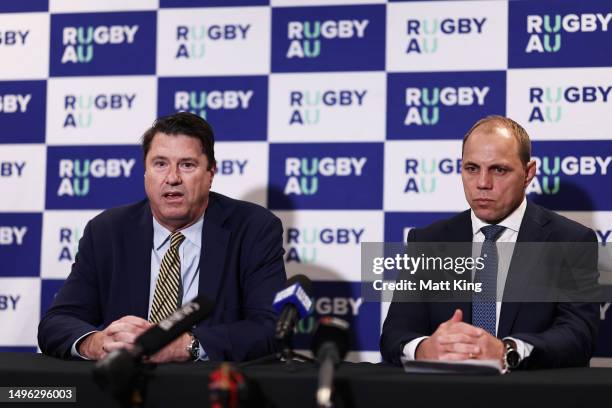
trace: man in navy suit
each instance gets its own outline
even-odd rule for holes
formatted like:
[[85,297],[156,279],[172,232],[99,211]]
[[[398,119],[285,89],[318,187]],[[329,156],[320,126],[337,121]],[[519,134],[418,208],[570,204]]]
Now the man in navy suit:
[[146,199],[138,203],[104,211],[88,223],[80,240],[78,253],[71,272],[39,326],[38,340],[43,353],[63,358],[100,359],[113,350],[132,347],[136,338],[155,323],[200,293],[214,301],[214,310],[211,316],[151,357],[152,362],[200,360],[227,360],[240,361],[259,357],[275,351],[274,329],[277,316],[272,307],[273,296],[284,286],[286,278],[283,261],[281,221],[267,210],[257,205],[232,199],[210,191],[216,168],[213,133],[207,122],[193,114],[183,112],[158,119],[143,136]]
[[[599,322],[598,303],[540,302],[480,302],[474,301],[426,302],[393,302],[386,317],[380,341],[381,352],[385,361],[400,365],[401,359],[454,360],[479,359],[495,359],[510,369],[576,366],[587,366],[594,348]],[[546,261],[559,275],[579,269],[596,273],[597,255],[596,237],[593,231],[575,222],[526,201],[525,190],[535,175],[537,166],[531,159],[531,145],[526,131],[513,120],[498,116],[490,116],[477,122],[463,139],[462,178],[465,195],[471,209],[448,220],[441,221],[422,229],[411,229],[407,242],[503,242],[514,243],[531,242],[581,243],[567,246],[587,248],[574,252],[571,260],[558,253]],[[503,294],[518,293],[534,286],[532,281],[541,270],[533,267],[534,254],[521,253],[517,245],[509,265],[496,267],[497,275],[492,280],[505,287]],[[476,271],[474,282],[479,278]]]

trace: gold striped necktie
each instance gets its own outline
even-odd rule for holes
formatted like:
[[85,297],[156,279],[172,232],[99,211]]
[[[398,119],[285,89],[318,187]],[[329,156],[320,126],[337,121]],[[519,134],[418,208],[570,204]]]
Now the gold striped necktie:
[[179,290],[181,279],[180,266],[179,247],[185,238],[183,234],[179,232],[175,232],[171,235],[170,242],[170,247],[166,252],[162,260],[159,273],[156,284],[149,320],[152,323],[156,324],[170,315],[179,307]]

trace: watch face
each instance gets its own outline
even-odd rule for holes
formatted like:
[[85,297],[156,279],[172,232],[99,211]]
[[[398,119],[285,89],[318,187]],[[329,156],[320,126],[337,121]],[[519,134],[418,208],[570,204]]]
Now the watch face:
[[514,369],[514,368],[518,367],[519,363],[520,356],[516,350],[509,350],[506,356],[506,360],[509,368]]

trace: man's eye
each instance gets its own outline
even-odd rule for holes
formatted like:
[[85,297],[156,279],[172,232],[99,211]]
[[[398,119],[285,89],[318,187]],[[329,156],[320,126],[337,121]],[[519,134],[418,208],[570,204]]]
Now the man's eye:
[[184,162],[186,163],[182,163],[181,165],[183,168],[190,169],[194,168],[195,166],[194,164],[189,162]]
[[466,166],[465,168],[467,172],[475,172],[477,170],[476,167],[472,166]]
[[507,169],[500,167],[496,167],[494,170],[495,173],[498,174],[505,174],[507,171]]
[[153,163],[154,167],[163,167],[167,164],[165,162],[161,161],[157,161]]

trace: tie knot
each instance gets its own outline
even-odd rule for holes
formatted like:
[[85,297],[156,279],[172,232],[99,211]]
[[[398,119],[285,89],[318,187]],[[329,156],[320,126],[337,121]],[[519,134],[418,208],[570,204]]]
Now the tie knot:
[[488,225],[481,228],[481,231],[485,237],[485,241],[491,241],[495,242],[501,235],[506,228],[504,226],[496,225]]
[[183,241],[184,241],[185,237],[181,232],[175,232],[171,235],[170,242],[170,247],[175,250],[180,246]]

